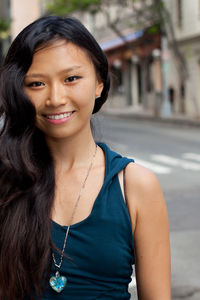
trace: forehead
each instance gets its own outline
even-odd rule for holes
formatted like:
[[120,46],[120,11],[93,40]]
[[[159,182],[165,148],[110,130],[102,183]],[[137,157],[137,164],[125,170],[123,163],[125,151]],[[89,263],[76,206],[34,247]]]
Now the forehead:
[[51,65],[56,65],[58,66],[64,64],[70,64],[79,63],[85,65],[93,65],[92,61],[89,56],[89,55],[86,50],[72,43],[65,40],[56,40],[58,41],[51,42],[45,45],[42,45],[37,48],[36,49],[33,58],[31,67],[35,66],[36,65],[44,66],[46,64],[53,66]]

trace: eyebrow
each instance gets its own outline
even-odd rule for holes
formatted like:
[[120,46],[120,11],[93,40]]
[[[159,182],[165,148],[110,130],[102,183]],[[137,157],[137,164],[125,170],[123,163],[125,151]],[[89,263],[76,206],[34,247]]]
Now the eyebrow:
[[[77,65],[70,67],[59,72],[60,74],[64,73],[68,73],[77,69],[79,69],[83,67],[78,65],[76,66]],[[46,75],[41,73],[32,73],[25,75],[26,78],[30,78],[29,77],[33,78],[42,77],[46,77]]]

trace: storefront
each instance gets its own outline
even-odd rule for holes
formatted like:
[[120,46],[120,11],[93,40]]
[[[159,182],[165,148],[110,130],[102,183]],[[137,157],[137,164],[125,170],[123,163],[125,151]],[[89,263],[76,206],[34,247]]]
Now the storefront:
[[118,37],[101,42],[100,45],[105,52],[108,58],[110,66],[112,80],[111,91],[112,98],[111,103],[113,107],[117,106],[122,107],[130,106],[136,108],[150,109],[156,104],[153,103],[154,95],[158,87],[157,81],[160,83],[160,91],[161,89],[161,68],[160,57],[158,58],[154,56],[155,49],[160,49],[160,34],[149,34],[145,31],[139,31],[135,32],[131,31],[121,37]]

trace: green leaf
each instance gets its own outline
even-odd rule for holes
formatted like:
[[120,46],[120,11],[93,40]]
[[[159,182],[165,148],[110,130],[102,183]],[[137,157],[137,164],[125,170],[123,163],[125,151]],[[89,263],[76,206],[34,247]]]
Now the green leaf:
[[9,36],[10,24],[10,20],[4,18],[0,18],[0,37],[1,39],[5,39]]
[[158,25],[154,25],[152,26],[147,29],[147,33],[149,34],[153,34],[151,35],[155,34],[160,33],[160,26]]
[[63,16],[67,15],[75,11],[82,11],[91,10],[95,11],[99,5],[101,5],[102,0],[53,0],[53,2],[49,3],[47,1],[47,6],[46,6],[48,13]]

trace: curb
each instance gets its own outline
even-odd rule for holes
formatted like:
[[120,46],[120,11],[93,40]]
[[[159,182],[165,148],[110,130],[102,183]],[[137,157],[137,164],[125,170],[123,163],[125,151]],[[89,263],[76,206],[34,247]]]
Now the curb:
[[176,125],[196,127],[200,127],[200,120],[196,120],[182,117],[183,118],[173,116],[171,117],[156,117],[150,114],[141,113],[127,112],[123,112],[119,113],[118,111],[112,110],[102,110],[101,113],[101,115],[110,116],[114,118],[118,118],[132,120],[138,120],[149,121],[157,123],[174,124]]

